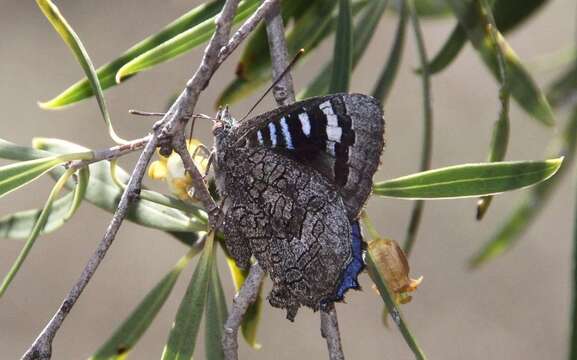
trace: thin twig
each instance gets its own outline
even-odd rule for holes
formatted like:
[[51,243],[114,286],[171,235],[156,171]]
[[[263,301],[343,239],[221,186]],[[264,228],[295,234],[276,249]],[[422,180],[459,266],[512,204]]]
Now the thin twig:
[[228,57],[238,46],[256,27],[260,22],[273,8],[280,0],[265,0],[260,6],[245,22],[235,33],[224,47],[222,47],[218,56],[218,65],[222,64]]
[[[408,8],[412,23],[422,70],[423,104],[424,111],[423,118],[424,122],[423,135],[423,145],[422,150],[420,171],[428,170],[431,166],[433,134],[432,133],[433,121],[430,84],[430,75],[426,50],[418,17],[415,11],[414,0],[405,0]],[[406,239],[404,245],[404,250],[408,256],[413,248],[422,215],[424,204],[423,200],[415,201],[408,228]]]
[[266,274],[258,263],[251,266],[248,276],[233,301],[233,305],[224,327],[223,342],[223,349],[226,360],[238,360],[238,329],[240,328],[242,320],[249,306],[256,300],[260,286]]
[[124,155],[128,153],[133,152],[142,148],[150,141],[151,135],[144,136],[145,137],[130,141],[125,142],[127,143],[104,149],[94,150],[92,152],[92,158],[83,160],[78,160],[70,162],[69,167],[71,169],[79,169],[92,163],[104,160],[108,160],[115,159]]
[[321,311],[321,333],[322,337],[326,339],[329,353],[329,360],[344,360],[344,355],[342,349],[338,324],[337,314],[333,303],[328,308]]
[[130,115],[147,116],[156,116],[161,117],[165,115],[165,113],[161,112],[150,112],[142,111],[134,109],[129,109],[128,111]]
[[[253,16],[249,20],[255,23],[249,26],[243,25],[244,33],[237,35],[231,39],[232,45],[227,43],[233,19],[239,0],[227,0],[216,22],[216,30],[207,47],[199,67],[187,84],[184,90],[161,120],[156,123],[153,128],[154,132],[148,139],[130,178],[128,185],[124,191],[119,204],[103,237],[95,252],[89,260],[80,277],[70,291],[57,311],[24,355],[22,359],[51,359],[52,342],[58,330],[96,271],[111,245],[127,213],[132,202],[137,198],[140,191],[143,176],[157,146],[172,146],[174,141],[178,148],[184,140],[184,128],[195,107],[201,92],[207,85],[210,79],[218,67],[258,23],[259,19]],[[197,168],[193,166],[191,172],[198,196],[211,216],[218,209],[205,186]],[[257,11],[263,13],[262,8],[275,0],[264,2]],[[191,156],[186,151],[187,157]]]

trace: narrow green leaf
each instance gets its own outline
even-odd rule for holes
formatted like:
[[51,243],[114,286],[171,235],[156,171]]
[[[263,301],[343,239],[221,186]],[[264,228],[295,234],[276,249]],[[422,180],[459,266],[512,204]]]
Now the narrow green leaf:
[[[51,208],[44,225],[40,231],[40,234],[45,234],[53,231],[62,226],[65,222],[71,218],[80,205],[82,201],[88,184],[89,172],[87,168],[80,170],[78,177],[78,182],[74,189],[74,191],[63,196],[53,202]],[[0,237],[18,239],[30,237],[33,228],[43,209],[34,209],[19,212],[5,216],[0,219]]]
[[[521,107],[539,121],[548,126],[553,126],[555,122],[553,113],[544,93],[537,85],[529,73],[524,67],[516,54],[503,37],[499,33],[497,41],[502,51],[507,65],[508,75],[510,78],[510,91],[514,99],[518,102]],[[448,0],[451,7],[458,18],[461,25],[466,31],[469,39],[494,75],[497,77],[499,72],[496,57],[496,49],[492,42],[485,26],[483,26],[483,15],[475,0]]]
[[227,304],[222,285],[218,272],[216,256],[210,271],[210,278],[208,286],[207,302],[206,307],[205,332],[205,345],[206,359],[211,360],[225,360],[222,344],[222,338],[224,329],[224,325],[228,316]]
[[413,336],[396,304],[391,295],[391,293],[386,284],[384,275],[380,271],[373,261],[370,246],[366,258],[367,268],[371,278],[377,287],[382,298],[393,320],[398,327],[404,339],[409,347],[412,351],[416,359],[421,360],[425,360],[426,356],[423,352]]
[[[129,61],[175,36],[218,14],[224,4],[224,0],[216,0],[196,7],[183,15],[171,23],[154,35],[148,37],[130,48],[117,58],[101,67],[97,71],[98,78],[102,89],[106,89],[116,85],[115,75],[120,68]],[[74,84],[53,99],[43,103],[44,108],[55,109],[66,106],[93,96],[93,92],[92,87],[88,79],[84,78]]]
[[[255,301],[248,308],[242,320],[241,327],[242,335],[249,346],[256,350],[260,349],[261,347],[257,340],[257,332],[263,308],[262,284],[261,284]],[[234,259],[227,257],[227,263],[229,267],[235,288],[235,291],[238,292],[246,279],[248,275],[248,270],[243,270],[238,268]]]
[[[119,82],[127,77],[151,68],[159,64],[179,56],[210,39],[215,29],[215,20],[212,18],[206,20],[147,51],[137,56],[122,66],[118,71],[116,75],[116,81]],[[233,24],[237,24],[246,19],[256,10],[260,3],[258,0],[244,0],[239,5],[235,16],[233,20]]]
[[561,166],[564,158],[559,158],[542,161],[522,161],[489,163],[467,164],[453,166],[436,169],[414,174],[374,184],[374,194],[382,196],[409,199],[443,199],[475,197],[485,195],[491,195],[527,187],[546,180],[555,174]]
[[[352,62],[352,69],[354,69],[362,57],[372,37],[386,7],[388,0],[375,0],[362,10],[362,16],[355,25],[352,37],[353,41]],[[333,61],[327,63],[317,76],[297,97],[300,99],[326,94],[329,89],[331,78]]]
[[[416,0],[415,3],[415,11],[417,16],[422,17],[442,17],[450,15],[450,9],[447,5],[445,0]],[[403,11],[399,9],[399,12]]]
[[245,80],[238,77],[233,80],[222,92],[215,103],[215,108],[221,106],[233,104],[249,96],[254,93],[259,89],[265,84],[270,81],[269,77],[264,76],[251,80]]
[[[161,205],[149,200],[139,199],[131,208],[127,217],[131,221],[141,225],[171,232],[180,232],[203,231],[206,227],[204,220],[194,217],[190,214],[169,206]],[[102,161],[89,165],[91,175],[86,192],[85,199],[95,205],[111,213],[115,211],[123,191],[113,182],[108,161]],[[75,144],[61,140],[51,139],[35,139],[35,145],[40,148],[55,153],[64,153],[72,151],[84,151],[88,149]],[[118,167],[117,172],[119,179],[126,183],[130,175]],[[62,173],[63,169],[55,168],[53,172],[57,177]]]
[[28,160],[39,159],[46,157],[53,155],[33,148],[22,146],[17,145],[5,140],[0,139],[0,158],[2,159],[22,161]]
[[[519,25],[535,13],[538,8],[544,4],[547,0],[526,0],[521,3],[516,0],[504,0],[494,1],[490,3],[495,3],[493,12],[497,26],[501,33],[506,33]],[[439,51],[431,61],[429,67],[432,75],[443,70],[454,61],[466,43],[467,37],[466,32],[458,23],[454,28],[449,37]]]
[[399,18],[394,42],[391,48],[390,54],[373,91],[372,96],[379,100],[382,105],[384,106],[397,75],[402,56],[405,40],[407,13],[406,4],[404,0],[400,1]]
[[[466,43],[467,38],[467,34],[460,25],[456,25],[447,40],[438,52],[429,63],[429,69],[431,74],[435,74],[440,72],[443,70],[454,61]],[[419,68],[417,72],[422,71]]]
[[[287,48],[289,55],[296,53],[301,48],[305,48],[307,53],[312,50],[309,46],[322,30],[321,24],[331,17],[332,10],[334,6],[334,0],[328,0],[314,1],[306,0],[281,1],[281,12],[284,24],[290,28],[290,22],[294,19],[294,23],[287,35]],[[248,81],[256,80],[265,77],[269,80],[271,73],[271,62],[267,35],[266,30],[266,24],[261,23],[246,41],[239,61],[237,65],[236,74],[238,78]]]
[[[43,209],[31,209],[7,215],[0,219],[0,238],[22,239],[29,237],[33,227]],[[45,234],[56,230],[64,225],[66,216],[73,202],[74,197],[74,193],[70,192],[56,200],[52,205],[52,209],[40,234]]]
[[339,11],[333,54],[333,62],[331,80],[329,91],[331,93],[347,92],[349,87],[352,68],[352,15],[349,0],[339,0]]
[[196,343],[199,328],[207,298],[208,286],[211,273],[212,264],[215,256],[214,233],[207,238],[202,255],[198,263],[188,287],[178,309],[173,326],[169,334],[168,340],[162,355],[162,360],[187,360],[192,357]]
[[183,269],[187,266],[190,261],[200,250],[196,248],[192,248],[189,252],[179,260],[172,270],[168,273],[148,292],[144,298],[125,320],[119,326],[112,335],[97,351],[89,360],[121,360],[125,358],[130,350],[134,347],[141,337],[149,327],[166,301]]
[[[532,222],[546,203],[567,171],[568,166],[561,166],[556,175],[548,181],[540,183],[530,190],[511,214],[506,218],[504,222],[491,238],[489,242],[474,255],[469,262],[471,267],[477,267],[486,263],[496,257],[502,254],[516,243],[521,235]],[[550,147],[554,149],[551,153],[555,156],[565,156],[565,164],[572,164],[575,158],[575,154],[577,150],[577,107],[575,107],[571,116],[564,130],[553,141]]]
[[[415,8],[416,14],[420,17],[435,19],[451,15],[451,10],[447,5],[445,0],[417,0],[415,3]],[[400,14],[401,13],[404,0],[399,0],[391,3],[388,8]]]
[[36,179],[45,173],[64,162],[63,160],[56,156],[47,158],[25,161],[15,163],[0,167],[0,197],[1,197],[23,186]]
[[[502,161],[505,157],[508,145],[510,129],[509,110],[510,95],[509,88],[509,76],[505,60],[505,54],[498,41],[500,35],[497,29],[488,0],[477,0],[479,3],[483,24],[489,34],[489,38],[492,42],[492,46],[496,49],[496,58],[501,86],[499,90],[499,96],[501,107],[498,118],[494,125],[488,162],[494,162]],[[478,203],[476,216],[477,220],[481,220],[487,211],[492,201],[492,196],[481,197]]]
[[45,224],[50,213],[52,204],[64,186],[68,179],[74,172],[74,170],[67,170],[55,184],[47,200],[43,209],[35,223],[29,236],[23,248],[0,286],[0,296],[1,298],[19,270]]
[[[37,0],[36,2],[44,14],[72,52],[84,71],[90,83],[92,90],[96,93],[96,97],[98,105],[111,137],[117,143],[123,143],[127,142],[115,133],[100,84],[95,70],[91,60],[87,52],[78,36],[56,6],[49,0]],[[40,106],[44,108],[51,108],[50,104],[40,103]]]
[[[138,208],[130,210],[128,219],[141,225],[164,230],[188,246],[196,244],[198,237],[197,231],[206,229],[206,214],[198,214],[198,212],[176,210],[186,208],[178,200],[167,196],[169,205],[160,206],[154,203],[159,199],[152,201],[139,200]],[[58,156],[65,161],[79,159],[89,159],[92,153],[85,148],[63,140],[35,138],[35,146],[51,151],[17,146],[5,141],[0,141],[0,158],[4,155],[17,160],[31,160],[46,157],[52,157],[60,152],[66,154]],[[108,162],[104,161],[90,164],[91,174],[87,189],[86,200],[100,208],[109,212],[114,212],[122,192],[112,179]],[[28,210],[0,219],[0,237],[21,238],[27,237],[31,228],[39,214],[41,210]],[[69,193],[54,202],[51,213],[44,228],[45,233],[51,231],[62,225],[61,220],[56,220],[61,216],[66,218],[66,211],[73,195]],[[118,169],[119,176],[124,182],[128,181],[129,176],[124,170]],[[56,168],[52,172],[53,177],[62,175],[63,169]],[[71,189],[74,184],[70,181],[65,185]],[[78,153],[70,153],[74,151],[85,151]],[[163,195],[155,193],[157,197]]]
[[68,212],[65,214],[64,221],[69,220],[75,213],[80,206],[85,197],[87,188],[90,176],[89,167],[85,167],[80,169],[77,176],[77,184],[74,189],[73,194],[72,202]]
[[553,106],[558,106],[562,105],[570,100],[574,97],[577,92],[577,58],[573,63],[571,67],[564,71],[550,87],[547,96]]

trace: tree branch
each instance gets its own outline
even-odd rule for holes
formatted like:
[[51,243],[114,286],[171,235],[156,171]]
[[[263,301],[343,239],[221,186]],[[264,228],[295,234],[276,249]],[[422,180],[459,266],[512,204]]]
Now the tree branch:
[[[146,144],[131,175],[129,182],[123,193],[117,209],[101,241],[96,250],[89,260],[80,277],[70,291],[57,311],[24,355],[22,359],[50,359],[52,351],[52,342],[57,332],[97,269],[111,245],[131,205],[138,196],[141,189],[142,178],[157,146],[164,150],[171,150],[175,143],[179,149],[184,137],[184,128],[188,120],[192,115],[200,94],[206,87],[210,79],[218,67],[232,52],[264,16],[267,8],[277,0],[266,0],[233,37],[229,44],[228,39],[233,19],[239,0],[227,0],[221,12],[216,21],[216,29],[206,49],[199,67],[192,77],[187,83],[185,88],[166,114],[153,127],[153,134],[146,137],[143,143],[137,146]],[[209,214],[211,224],[215,223],[213,214],[218,208],[210,196],[199,172],[194,164],[189,170],[199,197]],[[119,153],[127,149],[116,149]],[[104,158],[110,154],[100,154]],[[191,156],[186,152],[186,158]]]
[[[277,79],[285,70],[289,65],[284,29],[283,20],[280,11],[280,4],[276,3],[273,7],[266,19],[267,25],[267,36],[272,62],[272,73],[273,81]],[[273,94],[278,105],[287,105],[295,101],[295,97],[291,73],[288,71],[273,89]]]
[[321,333],[322,337],[326,339],[329,353],[329,360],[344,360],[344,355],[342,349],[338,324],[337,314],[333,303],[332,305],[326,309],[321,310]]
[[117,158],[122,156],[128,153],[138,150],[144,147],[151,140],[151,135],[144,136],[145,137],[126,142],[126,143],[112,147],[104,149],[94,150],[92,152],[92,158],[83,160],[78,160],[70,162],[68,166],[71,169],[80,169],[92,163],[104,160],[109,160]]
[[233,304],[230,313],[224,326],[223,343],[223,349],[226,360],[238,360],[238,330],[241,326],[242,320],[249,306],[256,300],[260,286],[266,274],[258,263],[251,266],[248,276],[237,294],[233,300]]

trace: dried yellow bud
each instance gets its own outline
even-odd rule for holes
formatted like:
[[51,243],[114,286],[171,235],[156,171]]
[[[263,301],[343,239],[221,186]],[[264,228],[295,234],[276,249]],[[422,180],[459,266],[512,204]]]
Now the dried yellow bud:
[[416,280],[409,277],[410,268],[404,252],[395,241],[386,239],[376,239],[369,242],[368,247],[372,258],[379,271],[383,276],[387,286],[394,295],[396,302],[400,304],[408,303],[411,299],[410,293],[416,290],[422,281],[422,277]]

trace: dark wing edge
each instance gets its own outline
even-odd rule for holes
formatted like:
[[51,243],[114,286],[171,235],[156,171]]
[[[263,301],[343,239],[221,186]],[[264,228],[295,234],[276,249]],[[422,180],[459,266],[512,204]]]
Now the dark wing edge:
[[308,99],[275,109],[238,124],[235,130],[235,138],[246,139],[249,146],[264,146],[286,155],[293,156],[297,161],[306,163],[320,172],[334,183],[343,199],[350,220],[356,219],[371,192],[373,176],[379,166],[381,153],[384,146],[384,122],[382,109],[377,100],[367,95],[340,93]]
[[355,134],[355,143],[349,150],[348,162],[349,172],[346,184],[339,190],[350,215],[351,220],[357,219],[361,210],[371,193],[374,175],[380,165],[380,157],[385,145],[384,141],[385,125],[382,108],[378,101],[372,97],[360,94],[350,94],[342,97],[347,113],[351,117],[353,130]]

